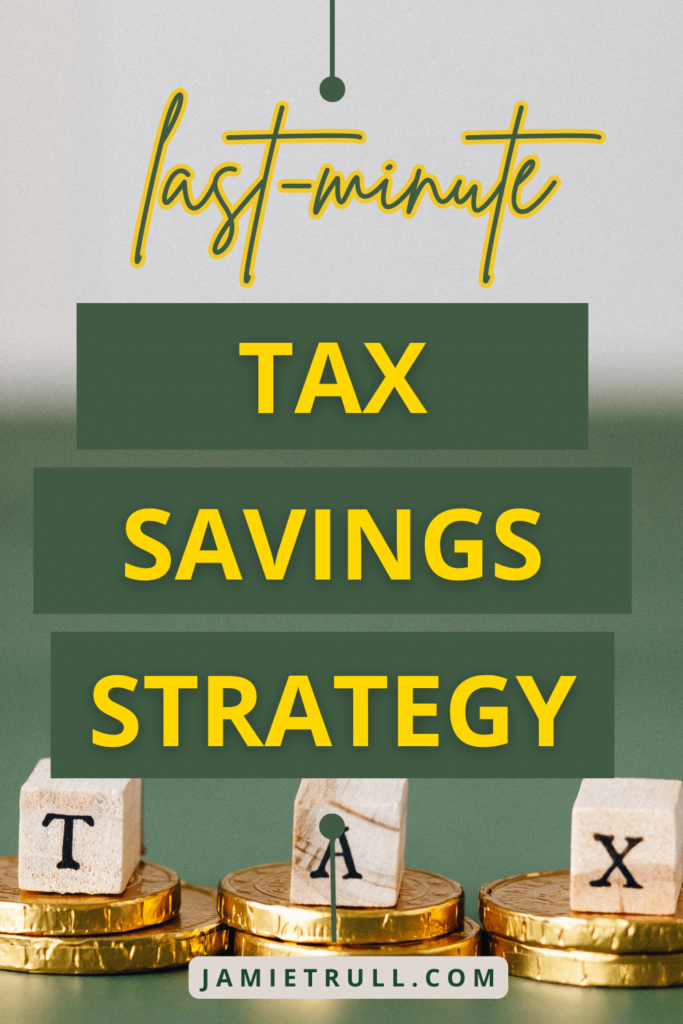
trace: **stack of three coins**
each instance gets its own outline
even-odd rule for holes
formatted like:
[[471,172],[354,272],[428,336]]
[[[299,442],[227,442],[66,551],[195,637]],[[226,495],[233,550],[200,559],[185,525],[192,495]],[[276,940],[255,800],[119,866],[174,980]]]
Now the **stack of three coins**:
[[0,857],[0,969],[37,973],[78,975],[131,973],[183,966],[194,956],[218,954],[227,948],[228,932],[216,913],[216,892],[180,882],[174,871],[148,862],[141,862],[123,893],[115,896],[68,895],[29,892],[18,888],[18,857]]
[[476,956],[480,950],[480,931],[477,924],[464,916],[464,893],[459,884],[441,876],[413,869],[405,869],[398,901],[394,907],[369,909],[336,906],[336,943],[332,941],[331,907],[327,906],[307,906],[294,904],[289,900],[291,863],[263,865],[234,872],[221,881],[218,891],[218,909],[221,919],[230,929],[230,951],[236,956],[304,956],[405,955]]

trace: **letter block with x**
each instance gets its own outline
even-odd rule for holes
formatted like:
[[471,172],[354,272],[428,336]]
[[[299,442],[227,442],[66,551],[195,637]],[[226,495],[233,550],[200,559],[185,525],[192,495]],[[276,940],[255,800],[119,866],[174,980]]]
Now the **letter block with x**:
[[572,910],[601,913],[674,914],[680,896],[683,879],[683,784],[678,780],[616,779],[584,779],[572,811],[570,901]]
[[[397,903],[403,874],[408,779],[331,779],[302,779],[295,801],[291,887],[290,896],[292,903],[330,905],[330,871],[335,870],[337,906],[390,907]],[[346,829],[335,841],[325,838],[319,828],[320,820],[327,814],[341,815]]]
[[20,791],[19,884],[22,889],[56,893],[117,894],[125,889],[139,861],[141,845],[141,779],[69,779],[51,778],[51,759],[42,759]]

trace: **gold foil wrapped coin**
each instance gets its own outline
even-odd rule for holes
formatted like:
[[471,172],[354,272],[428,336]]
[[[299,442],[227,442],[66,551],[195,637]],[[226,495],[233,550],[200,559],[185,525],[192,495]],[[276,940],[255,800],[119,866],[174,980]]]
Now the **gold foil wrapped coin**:
[[98,935],[76,937],[0,934],[0,969],[50,974],[77,975],[110,974],[142,972],[185,966],[193,956],[217,954],[227,949],[229,933],[216,914],[216,890],[181,883],[181,904],[178,916],[160,925],[113,935]]
[[417,942],[353,945],[309,945],[301,943],[287,942],[243,932],[233,932],[232,950],[235,956],[379,956],[399,955],[414,956],[418,955],[441,956],[477,956],[480,952],[480,930],[478,924],[465,917],[463,931]]
[[[459,884],[441,876],[413,869],[405,869],[398,901],[394,907],[365,909],[336,907],[337,945],[362,945],[379,943],[418,942],[462,930],[464,918],[464,894]],[[332,940],[330,907],[294,905],[289,900],[291,866],[288,862],[258,866],[230,873],[220,882],[218,893],[218,909],[223,921],[238,931],[297,943],[330,944]]]
[[69,895],[39,893],[18,889],[18,856],[0,857],[0,933],[59,935],[82,935],[124,932],[156,925],[165,922],[177,914],[180,906],[180,883],[176,873],[165,867],[142,861],[122,894],[113,896]]
[[561,949],[529,945],[491,934],[488,938],[488,954],[505,957],[511,975],[547,982],[587,987],[666,987],[683,985],[683,953],[637,954],[614,954],[575,949]]
[[645,954],[683,952],[683,894],[673,916],[571,912],[569,897],[570,876],[568,871],[554,871],[521,875],[495,881],[482,887],[479,898],[480,920],[485,931],[533,946],[583,950],[603,953]]

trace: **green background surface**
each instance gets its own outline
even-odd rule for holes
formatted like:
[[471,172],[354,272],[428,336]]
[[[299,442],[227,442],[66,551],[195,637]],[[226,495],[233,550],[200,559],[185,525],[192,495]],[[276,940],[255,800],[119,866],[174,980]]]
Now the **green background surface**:
[[[35,472],[34,599],[36,612],[174,613],[297,612],[363,613],[448,612],[629,612],[631,607],[631,481],[628,469],[371,469],[77,470],[45,468]],[[395,556],[398,508],[411,511],[410,580],[391,580],[366,538],[362,539],[362,580],[347,579],[347,509],[366,509]],[[227,581],[221,565],[197,564],[190,581],[174,579],[197,514],[201,508],[219,510],[243,579]],[[425,558],[425,537],[429,524],[443,511],[465,507],[481,513],[479,524],[455,522],[444,528],[440,546],[443,559],[452,566],[466,565],[466,555],[453,549],[460,540],[479,540],[483,546],[482,577],[456,582],[436,575]],[[265,580],[242,510],[258,508],[272,553],[278,550],[291,509],[307,511],[283,580]],[[142,581],[124,577],[125,563],[147,568],[156,560],[126,538],[126,521],[135,510],[153,508],[171,513],[167,524],[145,523],[142,532],[164,543],[172,555],[172,567],[160,580]],[[503,511],[519,508],[539,512],[538,523],[514,522],[512,532],[536,545],[542,557],[539,571],[527,580],[512,581],[495,577],[494,563],[516,569],[526,560],[496,539],[496,521]],[[331,580],[314,579],[314,512],[315,508],[331,509]],[[210,528],[205,534],[202,548],[216,547]]]
[[[49,635],[51,630],[392,630],[396,632],[470,630],[608,630],[616,633],[616,773],[628,776],[681,778],[683,715],[680,697],[683,552],[680,537],[683,480],[681,476],[681,422],[657,413],[627,416],[593,414],[588,452],[470,453],[466,452],[150,453],[77,453],[74,419],[17,419],[3,423],[2,632],[0,743],[4,777],[0,795],[0,853],[17,852],[19,787],[49,748]],[[287,466],[330,465],[405,466],[549,465],[634,466],[634,598],[632,615],[461,615],[308,615],[160,616],[32,615],[31,472],[34,465]],[[500,1002],[236,1003],[195,1003],[188,995],[185,971],[155,976],[68,978],[0,973],[0,1018],[14,1024],[71,1024],[88,1020],[104,1024],[206,1024],[227,1020],[239,1024],[328,1022],[334,1024],[462,1021],[468,1024],[606,1024],[679,1024],[683,1016],[683,990],[583,990],[511,978],[509,995]],[[476,916],[476,892],[483,883],[509,874],[568,866],[570,811],[580,780],[416,780],[411,783],[406,863],[457,878],[466,888],[468,914]],[[145,785],[145,832],[149,858],[172,867],[191,882],[214,885],[228,871],[251,864],[288,859],[296,779],[273,780],[149,780]]]
[[[285,449],[466,448],[575,448],[586,447],[588,384],[588,306],[582,303],[257,303],[104,303],[78,305],[78,443],[81,448]],[[380,341],[395,366],[410,342],[426,343],[405,378],[428,412],[412,415],[394,390],[378,414],[345,414],[340,398],[317,399],[310,414],[293,413],[318,342],[338,342],[361,407],[365,408],[384,376],[363,343]],[[257,358],[238,355],[240,341],[292,343],[293,355],[274,358],[274,413],[257,413]],[[322,382],[335,382],[329,363]]]
[[[403,770],[407,777],[563,777],[579,775],[613,776],[614,684],[612,633],[429,633],[397,635],[393,633],[277,633],[259,634],[178,633],[52,634],[52,773],[60,777],[266,777],[288,775],[307,777],[398,777]],[[207,747],[207,676],[214,675],[245,677],[253,683],[259,697],[247,720],[264,744],[288,676],[308,676],[332,745],[317,748],[309,730],[288,731],[279,747],[247,747],[229,722],[223,726],[223,746]],[[472,693],[467,706],[468,725],[479,734],[491,734],[493,722],[480,720],[479,707],[508,708],[507,742],[492,748],[476,748],[459,741],[451,727],[449,709],[453,690],[467,678],[487,674],[507,680],[502,693],[490,687]],[[97,680],[116,673],[138,680],[134,693],[112,688],[111,698],[134,712],[140,725],[136,738],[127,746],[108,748],[92,744],[93,728],[111,735],[122,732],[120,722],[96,709],[92,694]],[[540,747],[538,721],[515,676],[532,675],[546,703],[561,676],[577,676],[554,720],[554,745]],[[438,734],[438,746],[397,746],[397,676],[416,676],[415,705],[432,705],[436,713],[415,715],[413,732]],[[180,694],[178,746],[163,746],[162,693],[144,687],[143,675],[196,676],[197,688]],[[373,691],[368,697],[368,746],[353,747],[352,694],[333,687],[334,676],[386,676],[387,689]],[[419,688],[420,676],[436,676],[438,688]],[[223,699],[227,707],[240,702],[237,691],[226,689]],[[305,715],[300,696],[291,713]]]

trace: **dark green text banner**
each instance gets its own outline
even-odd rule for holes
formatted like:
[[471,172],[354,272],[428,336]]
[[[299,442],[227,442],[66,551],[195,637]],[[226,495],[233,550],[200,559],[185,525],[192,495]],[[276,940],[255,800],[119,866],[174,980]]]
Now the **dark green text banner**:
[[614,689],[613,634],[604,633],[123,633],[52,633],[52,775],[67,777],[551,777],[612,776],[614,771]]
[[440,612],[585,613],[629,612],[631,553],[630,471],[626,469],[106,469],[43,469],[35,471],[35,608],[36,612],[121,613],[278,613]]
[[588,308],[586,304],[377,304],[158,304],[80,304],[78,306],[78,447],[101,449],[565,449],[587,447],[588,393]]

